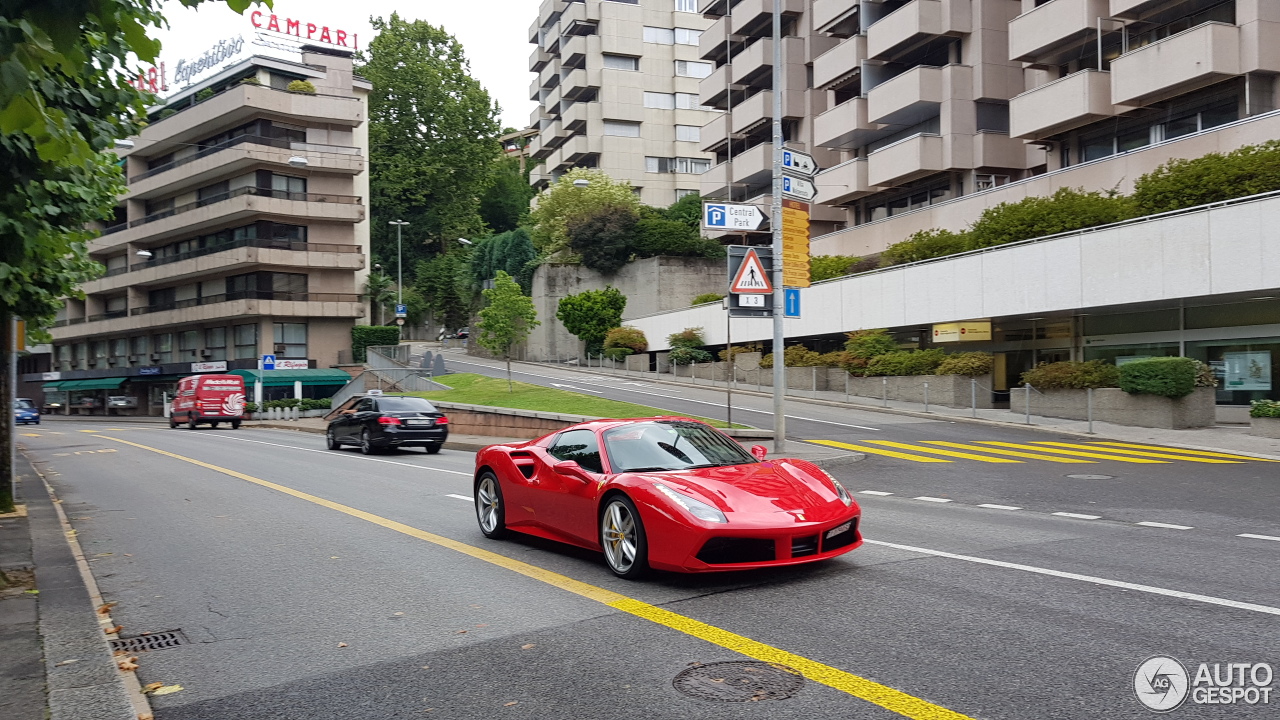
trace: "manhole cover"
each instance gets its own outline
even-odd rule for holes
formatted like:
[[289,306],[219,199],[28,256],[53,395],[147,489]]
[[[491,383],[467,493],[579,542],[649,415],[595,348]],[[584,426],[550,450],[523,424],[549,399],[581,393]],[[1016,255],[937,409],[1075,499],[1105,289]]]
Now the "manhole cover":
[[1071,474],[1064,476],[1073,479],[1088,480],[1103,480],[1114,479],[1114,476],[1098,474]]
[[133,653],[164,649],[187,643],[185,636],[178,630],[174,630],[147,634],[133,637],[121,638],[110,640],[111,650],[116,651],[123,651]]
[[798,671],[780,664],[750,661],[728,661],[705,664],[696,664],[679,673],[674,679],[673,684],[676,689],[685,694],[700,699],[723,702],[750,702],[785,699],[795,694],[805,681]]

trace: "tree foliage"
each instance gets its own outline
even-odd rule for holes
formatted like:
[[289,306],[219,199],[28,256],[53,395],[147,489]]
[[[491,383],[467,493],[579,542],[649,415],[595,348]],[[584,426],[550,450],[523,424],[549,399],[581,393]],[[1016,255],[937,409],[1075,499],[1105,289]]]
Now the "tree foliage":
[[[570,218],[605,205],[627,207],[637,214],[641,204],[628,183],[614,180],[599,169],[575,168],[565,173],[556,183],[545,190],[538,197],[536,206],[529,216],[534,225],[532,237],[535,246],[543,253],[548,255],[564,250],[569,244],[567,225]],[[584,180],[589,183],[585,188],[573,185],[576,180]]]
[[493,165],[491,183],[480,198],[479,214],[483,222],[493,233],[503,233],[517,229],[527,220],[530,210],[530,202],[536,192],[528,181],[528,173],[520,171],[518,158],[506,157],[498,160]]
[[846,255],[817,255],[810,258],[810,276],[812,283],[842,277],[851,273],[851,269],[860,261],[859,257]]
[[716,241],[701,237],[696,229],[681,221],[662,218],[641,219],[634,228],[633,252],[637,258],[663,256],[721,258],[725,256],[725,249]]
[[599,353],[608,332],[621,324],[621,318],[627,302],[626,296],[615,288],[608,286],[602,290],[591,290],[564,297],[559,302],[556,316],[568,331],[584,342],[588,353]]
[[377,35],[357,57],[356,72],[370,80],[374,88],[369,95],[370,215],[381,220],[371,224],[374,255],[387,260],[396,255],[396,232],[384,222],[389,219],[406,220],[404,262],[409,267],[451,246],[460,237],[475,237],[485,234],[480,212],[481,198],[490,184],[494,162],[501,152],[495,136],[499,133],[498,107],[472,74],[461,44],[442,28],[423,21],[405,21],[395,12],[387,19],[375,18],[371,21]]
[[614,274],[629,261],[633,252],[635,230],[639,221],[637,212],[628,205],[612,202],[606,202],[571,216],[566,222],[566,232],[569,239],[569,247],[582,258],[583,265],[606,275]]
[[515,278],[527,295],[533,270],[536,266],[537,253],[533,246],[528,231],[522,227],[484,239],[477,243],[472,249],[468,266],[469,276],[468,281],[471,288],[478,292],[487,280],[493,279],[500,270]]
[[1172,159],[1137,180],[1131,197],[1137,213],[1143,215],[1176,210],[1188,207],[1266,192],[1280,190],[1280,140],[1271,140],[1261,144],[1242,147],[1229,153],[1210,153],[1194,159]]
[[382,323],[386,318],[385,308],[393,303],[397,296],[394,282],[382,272],[374,270],[366,277],[364,295],[371,305],[372,314],[371,321]]
[[702,217],[702,201],[701,196],[695,193],[685,195],[663,211],[663,219],[679,222],[687,226],[696,233],[700,232]]
[[524,295],[515,280],[504,271],[498,271],[494,288],[483,290],[483,299],[486,305],[480,312],[479,332],[477,340],[481,346],[506,360],[509,390],[511,390],[510,354],[513,346],[525,339],[531,330],[540,324],[532,299]]

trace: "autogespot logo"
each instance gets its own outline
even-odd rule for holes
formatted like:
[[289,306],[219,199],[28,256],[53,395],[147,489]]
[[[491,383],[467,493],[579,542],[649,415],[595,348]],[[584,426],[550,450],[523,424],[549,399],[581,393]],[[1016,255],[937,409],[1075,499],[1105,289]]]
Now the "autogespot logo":
[[1189,686],[1189,676],[1186,669],[1179,660],[1165,656],[1154,656],[1141,663],[1135,673],[1133,680],[1135,696],[1147,708],[1156,712],[1169,712],[1180,706],[1187,698]]
[[1269,705],[1274,677],[1273,667],[1267,663],[1199,663],[1194,678],[1189,674],[1185,666],[1177,659],[1165,656],[1155,656],[1141,663],[1135,672],[1133,682],[1135,696],[1147,709],[1162,713],[1176,709],[1189,699],[1194,705]]

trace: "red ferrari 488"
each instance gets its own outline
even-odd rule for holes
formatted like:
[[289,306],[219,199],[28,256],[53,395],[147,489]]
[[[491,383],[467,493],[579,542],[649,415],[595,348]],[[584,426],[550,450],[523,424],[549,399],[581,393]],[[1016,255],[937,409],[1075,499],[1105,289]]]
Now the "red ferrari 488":
[[601,420],[578,424],[535,440],[487,447],[476,455],[474,500],[480,528],[486,537],[497,539],[514,530],[603,552],[609,568],[621,578],[638,578],[651,568],[682,572],[725,571],[820,561],[848,552],[861,544],[859,506],[836,479],[812,463],[796,459],[765,460],[762,446],[747,452],[737,442],[704,423],[678,416],[627,420]]

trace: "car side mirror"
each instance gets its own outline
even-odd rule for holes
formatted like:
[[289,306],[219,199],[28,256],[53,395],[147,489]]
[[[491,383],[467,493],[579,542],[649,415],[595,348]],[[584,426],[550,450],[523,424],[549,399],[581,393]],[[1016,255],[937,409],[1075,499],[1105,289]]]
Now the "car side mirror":
[[587,482],[590,478],[586,470],[581,467],[576,461],[568,460],[556,462],[552,467],[557,474],[573,478]]
[[750,449],[750,453],[759,461],[765,460],[767,453],[767,448],[761,445],[753,445]]

